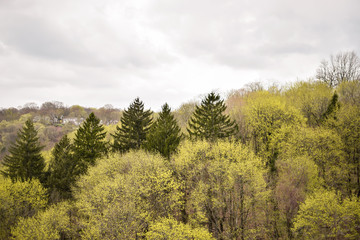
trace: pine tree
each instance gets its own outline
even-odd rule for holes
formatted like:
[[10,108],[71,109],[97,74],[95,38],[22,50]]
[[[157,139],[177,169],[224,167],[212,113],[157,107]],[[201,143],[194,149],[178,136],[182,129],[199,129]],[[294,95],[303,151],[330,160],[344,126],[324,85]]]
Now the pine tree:
[[200,106],[196,106],[195,110],[192,117],[189,121],[187,130],[189,134],[191,139],[204,139],[214,141],[220,138],[226,138],[232,136],[236,133],[238,129],[236,123],[230,120],[229,116],[224,114],[226,107],[223,100],[221,100],[219,94],[215,94],[214,92],[210,92],[202,101]]
[[52,198],[60,197],[60,199],[66,199],[72,197],[71,191],[71,187],[75,182],[78,176],[81,174],[78,163],[74,158],[73,147],[69,139],[66,134],[54,147],[52,151],[52,158],[49,167],[49,175],[47,184],[51,192]]
[[124,153],[132,149],[139,149],[143,144],[146,139],[147,132],[149,131],[152,121],[152,111],[148,110],[144,111],[144,106],[143,102],[136,98],[132,104],[130,104],[129,109],[125,110],[121,119],[121,127],[117,127],[116,133],[111,135],[114,137],[113,151],[118,151]]
[[177,123],[172,113],[170,108],[166,102],[162,107],[162,111],[159,115],[159,117],[151,127],[147,136],[146,141],[145,148],[150,151],[159,152],[163,156],[169,160],[171,154],[175,152],[180,142],[182,137],[180,128]]
[[9,155],[5,156],[3,163],[5,169],[1,171],[3,175],[10,178],[14,182],[19,180],[23,182],[35,178],[44,181],[44,172],[45,164],[44,159],[41,154],[41,151],[44,147],[40,145],[39,140],[37,136],[37,132],[34,127],[33,123],[30,119],[25,122],[25,124],[21,130],[19,130],[16,141],[9,149]]
[[76,132],[73,146],[75,161],[77,161],[82,173],[86,173],[88,166],[92,166],[95,165],[97,159],[107,154],[107,142],[105,141],[106,133],[103,126],[100,124],[100,120],[96,117],[94,113],[91,113],[81,126]]

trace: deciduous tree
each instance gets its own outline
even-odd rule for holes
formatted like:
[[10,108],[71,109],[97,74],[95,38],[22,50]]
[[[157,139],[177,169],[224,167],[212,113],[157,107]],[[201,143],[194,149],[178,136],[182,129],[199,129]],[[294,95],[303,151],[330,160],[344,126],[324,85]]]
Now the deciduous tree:
[[178,214],[182,204],[181,199],[182,195],[179,190],[181,185],[175,178],[173,173],[166,165],[161,157],[147,153],[140,151],[123,154],[116,154],[99,162],[98,165],[90,169],[88,175],[82,176],[78,182],[78,187],[75,191],[76,206],[81,214],[80,225],[83,227],[81,232],[83,239],[132,239],[141,238],[148,229],[151,224],[159,218],[174,217]]
[[194,226],[206,226],[216,239],[255,239],[260,236],[264,237],[265,233],[265,204],[268,194],[264,177],[265,173],[265,168],[260,158],[256,157],[252,151],[242,144],[222,140],[212,144],[204,141],[186,141],[180,146],[178,154],[174,157],[173,168],[178,179],[183,183],[184,200],[184,209],[182,212],[182,221],[190,224]]
[[245,109],[246,124],[250,133],[249,145],[254,149],[255,153],[263,157],[267,160],[267,164],[270,170],[275,170],[275,163],[269,151],[269,144],[272,137],[282,126],[301,124],[304,120],[299,111],[293,107],[286,105],[285,99],[280,96],[274,95],[268,92],[260,91],[252,95],[247,99],[247,103]]
[[293,230],[297,239],[359,239],[360,235],[360,231],[359,227],[360,221],[360,203],[355,197],[352,201],[348,198],[343,199],[333,191],[327,191],[321,190],[306,199],[304,203],[300,205],[300,209],[298,215],[296,216]]
[[331,55],[330,61],[323,60],[321,64],[317,70],[316,78],[326,83],[331,87],[335,87],[343,82],[352,81],[357,80],[355,81],[360,81],[360,60],[356,53],[352,51],[353,52],[340,52],[335,56]]
[[194,101],[188,101],[190,102],[183,103],[179,108],[174,111],[174,116],[175,118],[178,122],[183,134],[187,133],[186,132],[186,130],[187,124],[193,113],[195,109],[197,103]]
[[323,115],[326,111],[331,100],[333,93],[332,89],[325,83],[317,81],[302,81],[293,84],[284,94],[286,98],[286,103],[298,109],[305,118],[308,125],[314,127],[321,125],[321,119]]
[[162,240],[169,239],[186,240],[190,239],[203,240],[215,240],[212,236],[206,229],[198,227],[199,228],[193,228],[188,224],[184,224],[173,219],[169,218],[163,218],[150,225],[149,230],[145,235],[146,239],[153,240]]
[[34,216],[29,218],[25,218],[21,217],[16,225],[12,230],[11,233],[14,239],[41,239],[45,240],[62,239],[78,239],[72,228],[72,220],[69,215],[70,210],[70,206],[68,202],[63,202],[56,205],[53,205],[49,208],[44,211],[39,212]]
[[38,211],[44,209],[47,204],[47,197],[46,190],[37,179],[22,182],[18,181],[19,182],[12,183],[10,179],[3,179],[0,175],[0,239],[10,239],[10,230],[21,217],[25,218],[34,216]]
[[[345,158],[347,162],[347,168],[349,188],[349,194],[353,193],[360,197],[360,105],[349,105],[342,106],[337,114],[338,125],[337,123],[336,129],[342,140],[344,145]],[[343,170],[342,174],[346,173]]]

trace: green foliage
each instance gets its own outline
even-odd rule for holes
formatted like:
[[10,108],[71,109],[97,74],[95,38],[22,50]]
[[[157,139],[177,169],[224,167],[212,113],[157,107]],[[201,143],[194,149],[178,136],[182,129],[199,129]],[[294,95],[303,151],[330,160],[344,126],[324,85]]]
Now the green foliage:
[[81,117],[85,118],[87,115],[87,114],[84,108],[78,105],[72,105],[70,109],[70,113],[69,117]]
[[236,133],[238,129],[236,123],[233,121],[231,121],[229,116],[224,114],[226,107],[223,100],[220,99],[220,95],[213,92],[211,92],[202,101],[200,106],[196,106],[195,110],[192,117],[189,121],[187,130],[191,138],[200,140],[204,139],[212,141],[219,139],[227,138],[232,136]]
[[11,146],[9,150],[10,154],[5,157],[3,163],[5,169],[1,171],[4,176],[11,178],[12,181],[26,181],[35,178],[43,181],[44,176],[44,172],[45,164],[44,159],[41,154],[42,146],[40,145],[39,140],[37,133],[31,120],[27,120],[23,128],[19,132],[15,143]]
[[360,196],[360,104],[358,105],[346,105],[341,107],[337,114],[337,122],[336,129],[342,140],[344,144],[345,157],[348,169],[347,168],[349,187],[348,191],[350,195],[353,194]]
[[47,204],[47,198],[46,191],[37,179],[35,180],[20,182],[20,181],[12,183],[10,179],[0,179],[0,239],[6,239],[10,237],[10,229],[18,220],[21,217],[25,218],[33,216],[37,212],[45,208]]
[[171,110],[167,103],[162,106],[162,111],[159,115],[159,118],[152,125],[147,135],[146,139],[145,148],[150,151],[158,152],[164,157],[168,159],[170,158],[170,155],[176,152],[178,146],[181,140],[182,136],[180,133],[181,131],[174,117],[171,113]]
[[317,129],[309,128],[289,127],[287,128],[282,128],[277,135],[273,137],[271,145],[272,151],[277,152],[279,159],[288,159],[296,157],[306,157],[316,164],[319,172],[319,176],[323,179],[325,185],[340,190],[346,190],[346,176],[349,170],[344,158],[343,143],[339,135],[333,130],[322,128],[315,128]]
[[348,180],[349,184],[349,190],[348,188],[349,196],[355,194],[360,198],[360,81],[350,81],[341,83],[336,90],[339,92],[339,100],[341,104],[341,108],[335,113],[336,121],[333,121],[332,127],[336,130],[341,137],[344,144],[344,149],[349,170]]
[[52,156],[51,161],[49,165],[49,175],[48,179],[47,184],[50,189],[51,194],[51,198],[54,202],[57,199],[64,199],[71,198],[71,188],[80,174],[81,173],[79,168],[78,163],[74,157],[73,148],[69,138],[65,135],[60,141],[61,142],[57,143],[52,151]]
[[194,226],[207,226],[212,235],[219,239],[230,239],[253,238],[264,236],[264,204],[268,195],[264,178],[265,169],[260,159],[255,156],[248,148],[241,144],[224,141],[220,141],[212,144],[203,141],[195,142],[186,141],[181,145],[173,163],[177,177],[183,184],[184,200],[185,208],[182,214],[182,221],[187,222]]
[[[341,82],[334,90],[322,82],[299,82],[286,89],[273,87],[266,91],[257,83],[231,93],[225,104],[216,93],[210,93],[197,108],[193,102],[184,104],[173,114],[166,103],[152,127],[151,110],[144,111],[143,103],[137,98],[125,112],[119,125],[102,126],[99,119],[92,113],[76,133],[73,125],[51,125],[51,117],[59,119],[58,114],[86,116],[93,110],[107,123],[121,112],[109,105],[97,110],[75,106],[69,109],[56,102],[44,104],[40,110],[30,104],[25,109],[0,109],[0,119],[12,120],[0,122],[0,158],[8,153],[10,142],[15,142],[7,159],[18,160],[0,165],[0,170],[11,178],[0,177],[0,239],[14,238],[19,239],[266,239],[358,239],[360,220],[359,206],[360,186],[360,81]],[[44,177],[14,177],[17,173],[37,169],[30,167],[17,167],[30,159],[24,150],[26,146],[37,146],[43,170],[45,155],[48,171],[45,175],[48,189],[44,189],[37,178]],[[32,132],[32,144],[24,144],[25,140],[15,134],[29,118],[37,122],[31,128],[25,124],[19,135],[25,136],[26,131]],[[185,140],[179,145],[181,131],[175,119],[179,120],[182,131],[192,112],[193,116],[189,122],[189,132],[193,141]],[[114,137],[113,150],[121,152],[108,155],[106,143]],[[47,204],[46,191],[50,196],[51,206],[44,210]],[[243,143],[229,141],[231,135]],[[40,156],[41,144],[48,145]],[[241,128],[238,132],[231,116]],[[71,197],[71,203],[61,202]],[[141,151],[142,146],[150,152]],[[46,117],[47,126],[42,123]]]
[[75,134],[75,137],[73,145],[74,154],[76,159],[75,161],[78,161],[82,173],[86,172],[89,165],[91,166],[95,165],[97,159],[107,154],[107,142],[104,140],[106,136],[106,132],[104,132],[104,127],[100,123],[100,121],[92,112]]
[[190,239],[199,240],[210,240],[214,239],[210,233],[206,229],[202,228],[192,228],[189,224],[184,224],[173,219],[167,218],[163,218],[150,225],[149,230],[145,235],[145,238],[151,240],[164,240],[169,239],[186,240]]
[[267,92],[261,91],[253,94],[247,100],[247,104],[245,107],[245,114],[247,126],[250,133],[250,145],[254,150],[255,153],[267,160],[267,165],[271,170],[275,170],[275,164],[269,151],[269,144],[272,137],[282,126],[289,126],[300,125],[305,121],[297,109],[290,106],[287,106],[285,100],[280,96],[274,95]]
[[297,238],[302,239],[359,239],[360,235],[360,230],[358,226],[360,225],[360,202],[356,198],[352,200],[348,198],[343,199],[333,191],[325,191],[321,190],[308,197],[303,204],[301,204],[299,212],[295,219],[293,230]]
[[327,109],[332,96],[333,95],[332,90],[327,84],[320,82],[315,82],[310,81],[306,82],[298,82],[291,86],[285,93],[285,95],[289,104],[297,108],[306,119],[307,124],[312,127],[320,125],[322,116],[323,116]]
[[121,119],[121,127],[117,127],[117,131],[112,136],[114,137],[113,150],[119,152],[124,153],[132,149],[140,149],[146,139],[146,136],[150,128],[152,121],[152,111],[148,110],[144,111],[144,105],[142,101],[137,97],[131,105],[130,103],[129,109],[125,110]]
[[86,239],[134,239],[144,234],[151,222],[163,217],[176,217],[176,213],[181,209],[181,192],[179,191],[180,185],[174,178],[173,173],[166,165],[161,157],[139,151],[137,152],[131,152],[120,156],[118,155],[101,160],[97,166],[89,169],[89,174],[82,177],[78,183],[78,187],[75,193],[76,205],[82,215],[80,217],[81,225],[83,229],[81,233],[82,237]]
[[340,105],[338,101],[338,96],[336,92],[333,95],[326,111],[322,116],[320,120],[321,122],[325,122],[326,121],[331,124],[332,119],[333,120],[336,120],[336,112],[340,107]]
[[24,240],[37,239],[49,240],[58,239],[70,239],[70,237],[74,235],[74,233],[70,234],[71,232],[71,223],[69,213],[70,206],[66,201],[57,205],[53,205],[49,208],[44,211],[39,212],[34,216],[30,218],[20,218],[18,222],[14,228],[12,228],[11,234],[14,239]]

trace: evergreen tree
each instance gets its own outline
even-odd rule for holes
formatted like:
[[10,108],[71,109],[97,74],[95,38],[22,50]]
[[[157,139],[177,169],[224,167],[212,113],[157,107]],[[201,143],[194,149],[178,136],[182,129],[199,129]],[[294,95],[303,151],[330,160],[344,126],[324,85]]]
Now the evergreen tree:
[[202,101],[200,106],[196,106],[195,110],[192,117],[189,121],[187,130],[191,138],[198,139],[204,139],[214,141],[220,138],[226,138],[236,134],[238,128],[235,122],[230,120],[229,116],[224,114],[226,107],[223,100],[221,100],[219,94],[215,94],[214,92],[210,92]]
[[151,127],[147,136],[146,141],[145,148],[150,151],[158,152],[163,156],[169,160],[171,154],[175,152],[179,144],[182,137],[180,128],[177,123],[172,113],[170,108],[166,102],[162,107],[162,111],[159,115],[159,117]]
[[122,153],[129,151],[131,149],[139,149],[142,145],[146,138],[147,132],[149,131],[152,121],[152,111],[148,110],[144,111],[144,106],[143,102],[136,98],[132,104],[130,104],[129,109],[125,110],[121,119],[121,127],[117,127],[117,131],[112,135],[114,138],[113,150],[118,151]]
[[52,151],[52,158],[49,167],[48,187],[50,188],[52,198],[60,197],[60,199],[66,199],[71,197],[71,187],[75,182],[77,178],[81,173],[78,165],[74,158],[73,150],[72,145],[69,138],[65,135],[54,147]]
[[336,117],[335,113],[340,107],[340,105],[338,101],[338,96],[336,92],[335,91],[330,102],[325,113],[321,116],[320,122],[323,122],[327,120],[332,116],[335,120]]
[[103,126],[100,124],[100,120],[96,117],[94,113],[91,113],[82,125],[76,132],[73,146],[75,161],[77,161],[82,173],[86,172],[89,165],[95,165],[97,159],[108,153],[107,152],[107,142],[105,141],[106,133]]
[[3,175],[10,178],[14,182],[19,180],[23,182],[35,178],[44,181],[44,172],[45,164],[44,159],[41,154],[42,147],[39,142],[39,138],[37,136],[37,132],[34,127],[33,123],[30,119],[25,122],[25,124],[21,130],[19,130],[16,141],[9,149],[10,154],[4,157],[3,165],[5,168],[2,172]]

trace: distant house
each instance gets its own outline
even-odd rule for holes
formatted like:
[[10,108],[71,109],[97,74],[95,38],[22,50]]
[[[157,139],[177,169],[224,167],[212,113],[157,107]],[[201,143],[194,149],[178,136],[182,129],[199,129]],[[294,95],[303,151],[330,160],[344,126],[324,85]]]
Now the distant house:
[[77,126],[79,126],[84,120],[84,118],[79,118],[81,119],[75,118],[63,118],[62,121],[63,124],[71,123]]
[[114,125],[118,124],[119,121],[117,120],[110,120],[108,121],[107,121],[106,125]]
[[[41,122],[45,124],[55,125],[62,124],[72,124],[76,126],[77,126],[81,125],[84,121],[86,119],[82,118],[75,118],[77,117],[69,118],[65,118],[62,114],[61,116],[51,115],[51,117],[47,116],[35,116],[33,120],[35,122]],[[117,120],[108,120],[106,121],[100,120],[100,124],[109,125],[114,125],[118,124],[119,121]]]

